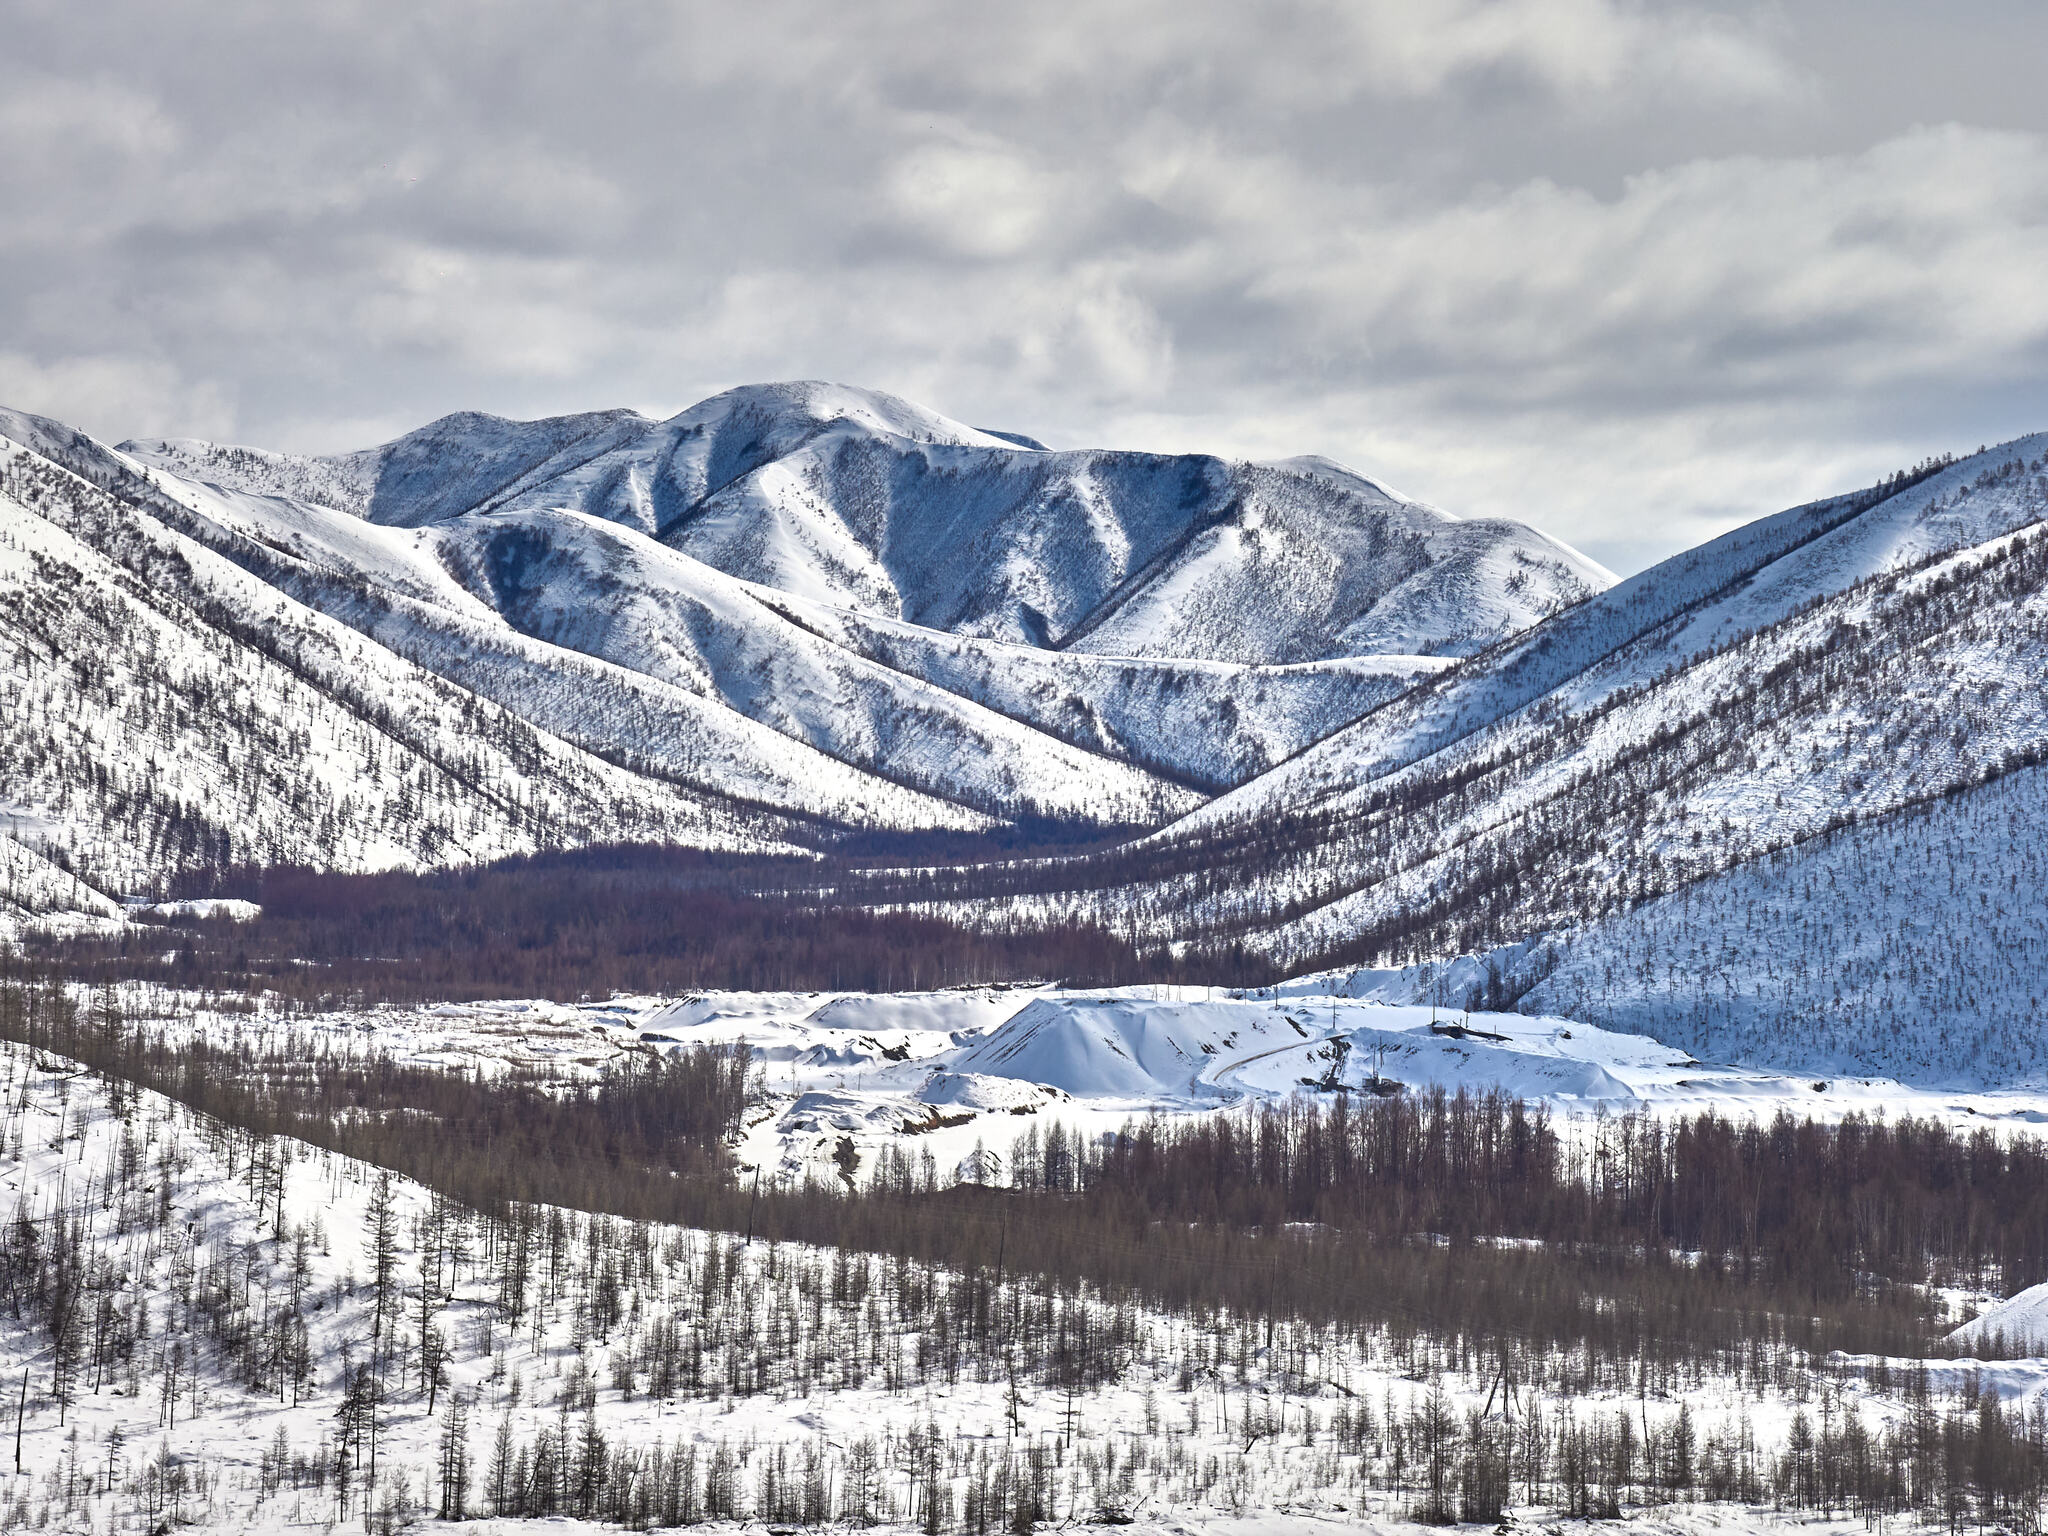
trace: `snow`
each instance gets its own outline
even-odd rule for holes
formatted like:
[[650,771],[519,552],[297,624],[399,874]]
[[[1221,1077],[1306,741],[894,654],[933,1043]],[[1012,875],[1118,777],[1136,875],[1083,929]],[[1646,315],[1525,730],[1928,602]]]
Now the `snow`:
[[[297,564],[282,575],[289,590],[585,746],[622,746],[615,721],[565,720],[539,681],[522,685],[441,640],[453,626],[505,629],[606,662],[719,704],[857,768],[968,807],[1114,824],[1154,823],[1193,808],[1199,797],[1147,770],[1221,786],[1268,768],[1442,664],[1473,635],[1492,635],[1609,579],[1568,551],[1551,563],[1565,582],[1498,608],[1506,577],[1474,585],[1468,568],[1495,544],[1542,547],[1542,537],[1510,525],[1459,524],[1326,462],[1234,467],[1212,460],[1031,452],[875,392],[806,383],[735,390],[660,424],[618,411],[523,425],[474,415],[451,417],[376,451],[319,461],[191,442],[133,442],[123,452],[201,516]],[[1188,532],[1190,487],[1213,500],[1257,496],[1243,528]],[[682,745],[635,730],[630,750],[665,766],[695,767]],[[1371,607],[1370,630],[1340,636],[1317,615],[1328,604]],[[1292,639],[1229,629],[1259,619],[1284,592]],[[1217,565],[1200,552],[1217,538],[1244,543],[1254,566]],[[1440,565],[1436,592],[1413,603],[1385,591]],[[825,808],[784,784],[768,798],[813,813]],[[946,813],[905,809],[894,824],[946,825]],[[1079,650],[1044,650],[1045,641],[1086,631]],[[1381,621],[1392,608],[1433,614],[1427,622]],[[966,639],[947,656],[933,621]],[[365,581],[386,599],[367,606],[351,583]],[[564,671],[543,649],[529,666]]]
[[251,921],[261,915],[261,907],[256,903],[241,899],[209,898],[138,904],[140,913],[161,918],[187,917],[205,919],[217,918],[241,922]]
[[986,1113],[1033,1113],[1066,1096],[1049,1085],[1007,1076],[987,1076],[971,1072],[941,1070],[934,1073],[917,1093],[920,1102],[936,1106],[952,1107]]
[[2048,876],[2036,830],[2048,816],[2048,769],[2029,768],[1983,786],[1768,855],[1525,953],[1507,969],[1542,972],[1525,1003],[1663,1036],[1698,1050],[1769,1059],[1815,1073],[1889,1071],[1932,1086],[2048,1086],[2043,977],[2048,974]]
[[[1200,1095],[1218,1033],[1228,1028],[1217,1005],[1164,1004],[1133,998],[1036,999],[987,1038],[960,1054],[955,1065],[962,1071],[1045,1084],[1073,1094],[1099,1098],[1166,1099]],[[1261,1017],[1250,1026],[1263,1038],[1268,1021]]]
[[[985,704],[1063,742],[1222,783],[1262,770],[1393,694],[1389,686],[1609,584],[1608,572],[1518,524],[1457,521],[1323,460],[1248,466],[1205,457],[1029,450],[880,393],[805,382],[734,389],[660,424],[620,411],[521,424],[465,413],[380,448],[321,462],[195,443],[131,442],[130,458],[212,492],[255,536],[376,584],[474,616],[481,602],[525,631],[677,681],[855,761],[938,789],[883,722],[931,708],[929,693],[840,655],[826,661],[838,679],[817,693],[800,677],[745,685],[762,656],[818,674],[819,642],[733,605],[746,586],[847,614],[849,626],[909,622],[895,647],[947,634],[1035,651],[1032,661],[984,651],[972,670],[916,667],[919,677],[962,696],[975,730],[1003,738],[973,706]],[[1156,699],[1197,675],[1178,662],[1276,667],[1363,656],[1395,665],[1300,671],[1268,691],[1257,678],[1206,702],[1230,744],[1190,762],[1191,720],[1157,717]],[[508,595],[476,580],[451,597],[446,566],[478,572],[515,524],[574,556],[556,562],[554,587]],[[648,592],[683,592],[712,619],[683,617],[666,598],[633,604],[634,572],[662,563],[635,538],[675,552]],[[1036,759],[997,772],[1018,784],[1046,785],[1074,768],[1042,741]],[[1128,820],[1130,789],[1097,772],[1098,820]],[[1154,820],[1192,807],[1154,787]],[[610,542],[575,525],[576,512],[617,527]]]
[[[2026,439],[1991,450],[1863,511],[1841,502],[1778,517],[1652,571],[1410,691],[1139,845],[1170,854],[1218,838],[1231,878],[1208,872],[1020,899],[1016,914],[1098,922],[1168,911],[1156,937],[1235,931],[1284,967],[1302,966],[1438,907],[1453,925],[1498,894],[1498,870],[1519,870],[1519,891],[1481,943],[1548,933],[1570,955],[1567,931],[1632,901],[1746,869],[1765,888],[1780,882],[1756,861],[1833,836],[1845,817],[1912,845],[1921,811],[2038,761],[2048,745],[2038,531],[2020,536],[2048,510],[2048,439]],[[1725,1046],[1730,1054],[1763,1051],[1802,1070],[1845,1071],[1967,1086],[2038,1081],[2046,1061],[2032,1017],[2039,905],[2027,899],[2032,843],[1987,810],[1943,843],[1927,933],[1886,931],[1907,913],[1903,870],[1877,924],[1857,925],[1877,904],[1790,914],[1781,888],[1777,923],[1833,926],[1832,948],[1801,937],[1807,988],[1787,994],[1770,945],[1752,946],[1735,896],[1715,924],[1715,976],[1769,978],[1777,1006]],[[1846,1022],[1873,1049],[1802,1052],[1804,1039],[1837,1028],[1830,961],[1839,953],[1852,967],[1878,965],[1875,987]],[[1248,824],[1326,817],[1332,834],[1277,857],[1233,859],[1230,839]],[[1604,1019],[1608,988],[1621,1001],[1633,983],[1609,979],[1602,959],[1597,992],[1547,993],[1538,1006]],[[1699,1005],[1634,1018],[1634,1026],[1697,1048]],[[1985,985],[1973,986],[1942,958],[1949,939],[1982,956]],[[1872,1035],[1870,1015],[1888,996],[1908,1011]],[[1967,836],[1985,838],[1989,859],[1972,873]],[[1980,911],[1970,920],[1955,894],[1967,886]],[[1951,974],[1911,976],[1922,959]],[[1912,964],[1884,957],[1903,944]]]
[[[38,647],[107,653],[114,673],[98,689],[133,712],[167,658],[251,648],[289,655],[286,668],[216,659],[238,718],[191,731],[146,805],[91,785],[128,778],[150,754],[143,721],[70,734],[58,760],[1,791],[49,824],[23,848],[56,851],[101,892],[157,888],[186,867],[149,851],[217,793],[206,751],[321,787],[339,820],[400,810],[348,801],[367,746],[333,740],[332,711],[363,714],[354,681],[434,699],[409,708],[434,771],[452,774],[476,733],[444,723],[450,711],[516,722],[587,808],[512,830],[502,801],[430,789],[420,828],[383,827],[363,839],[322,829],[322,814],[245,805],[207,835],[247,841],[233,856],[368,868],[432,865],[591,839],[647,837],[699,846],[775,845],[777,828],[736,829],[757,807],[851,827],[973,830],[1024,817],[1106,828],[1155,825],[1282,761],[1471,649],[1608,583],[1598,567],[1520,525],[1457,521],[1324,460],[1245,465],[1215,458],[1029,448],[876,392],[809,382],[734,389],[662,423],[617,410],[525,423],[461,413],[379,448],[322,459],[188,440],[133,440],[117,452],[51,421],[5,412],[10,455],[81,478],[60,493],[88,510],[9,506],[66,530],[77,548],[25,532],[37,553],[112,591],[137,572],[181,571],[172,593],[109,595],[87,610],[121,617],[93,638],[67,613],[7,638],[49,699],[22,703],[25,719],[74,713],[75,685],[37,661]],[[10,913],[98,913],[13,855]],[[50,590],[47,570],[20,567],[15,580]],[[217,612],[250,627],[224,636]],[[332,658],[307,672],[309,645]]]
[[[1098,829],[1157,825],[1137,856],[1264,818],[1339,830],[1275,857],[1194,859],[1171,875],[943,907],[948,918],[1093,921],[1159,945],[1233,934],[1284,969],[1320,964],[1435,907],[1468,908],[1535,850],[1558,847],[1488,930],[1398,952],[1528,941],[1439,971],[1430,997],[1396,975],[1354,984],[1353,1002],[1478,1001],[1500,979],[1530,1008],[1774,1072],[1964,1094],[2048,1083],[2037,979],[2048,956],[2036,846],[2048,725],[2048,604],[2026,563],[2048,499],[2048,435],[1999,445],[1887,497],[1837,498],[1769,517],[1622,583],[1518,524],[1456,519],[1324,459],[1270,462],[1024,447],[879,393],[803,383],[742,387],[659,423],[619,410],[531,423],[458,415],[381,448],[325,461],[161,440],[113,452],[54,423],[8,413],[5,462],[116,486],[0,499],[7,758],[0,762],[0,923],[113,920],[118,893],[162,891],[188,818],[244,856],[365,869],[452,863],[596,839],[654,838],[708,847],[787,847],[780,811],[847,828],[986,830],[1033,815]],[[1225,1033],[1191,1014],[1066,998],[1007,1051],[1090,1103],[1229,1087],[1164,1067]],[[1420,1084],[1486,1073],[1573,1102],[1622,1101],[1641,1090],[1611,1061],[1417,1037],[1398,1027],[1404,1068]],[[912,1026],[918,1060],[965,1046]],[[1320,1080],[1330,1063],[1275,1057],[1271,1070]],[[866,1045],[809,1037],[845,1070]],[[386,702],[405,724],[395,747],[376,721]]]
[[549,644],[588,654],[692,693],[702,694],[838,760],[939,797],[992,809],[1017,808],[1063,819],[1145,823],[1197,802],[1189,792],[1124,763],[1060,742],[975,702],[848,653],[787,620],[754,588],[629,530],[573,513],[498,513],[437,525],[434,531],[440,563],[463,572],[516,628]]
[[[117,903],[51,860],[47,855],[16,840],[14,835],[0,835],[0,938],[14,938],[26,925],[46,926],[54,918],[90,923],[95,919],[110,922],[123,915]],[[62,824],[40,816],[34,819],[44,838],[63,830]]]
[[1217,785],[1235,783],[1256,775],[1404,691],[1418,680],[1456,665],[1453,657],[1383,654],[1274,665],[1246,665],[1174,657],[1097,654],[1094,650],[1051,651],[1035,646],[948,635],[854,610],[806,603],[780,593],[762,598],[809,631],[898,672],[923,679],[1078,746]]
[[205,484],[223,493],[243,492],[266,498],[287,498],[299,504],[334,509],[360,518],[367,513],[375,485],[370,465],[359,456],[325,458],[189,439],[129,439],[117,450],[138,464],[158,466],[186,482]]
[[[277,766],[293,760],[292,736],[309,732],[318,745],[336,704],[357,709],[349,690],[367,676],[420,678],[428,667],[474,695],[431,683],[439,711],[468,697],[467,714],[489,721],[508,711],[546,733],[535,789],[549,776],[551,758],[585,763],[628,822],[656,805],[666,840],[711,847],[731,841],[710,828],[729,817],[724,805],[694,810],[666,785],[584,756],[590,748],[628,757],[723,800],[767,800],[794,811],[865,824],[967,827],[987,825],[981,814],[886,783],[719,706],[623,668],[520,636],[462,590],[416,535],[379,529],[330,509],[171,484],[192,517],[174,529],[141,507],[121,506],[95,525],[72,521],[88,543],[54,542],[49,528],[24,525],[17,538],[36,565],[20,567],[20,580],[50,581],[52,561],[117,589],[122,577],[89,541],[146,540],[145,547],[173,552],[194,578],[184,607],[166,615],[178,638],[163,635],[139,657],[125,654],[134,642],[101,642],[113,663],[138,679],[121,700],[157,682],[169,660],[219,647],[204,605],[219,603],[260,618],[268,632],[260,643],[294,650],[300,675],[279,682],[283,695],[253,718],[273,717],[283,741],[243,749],[234,760]],[[107,621],[135,596],[105,598],[87,614],[51,609],[41,641],[64,650],[82,645],[85,624]],[[475,719],[440,736],[436,751],[468,760],[478,752]],[[346,653],[347,663],[307,675],[303,630],[317,633],[320,646]],[[346,793],[349,781],[319,755],[299,763],[299,771]],[[207,750],[252,734],[250,710],[214,729]],[[367,597],[360,567],[368,540],[390,585]],[[144,884],[160,872],[120,862],[105,877],[117,885]],[[247,697],[246,679],[276,669],[259,658],[233,669],[240,685],[229,697]],[[371,864],[437,862],[410,849],[393,849]],[[150,750],[139,742],[127,760],[108,763],[123,775]],[[423,689],[413,682],[389,685],[394,704]],[[287,858],[321,863],[318,850],[305,844]],[[31,796],[43,801],[78,791],[65,785]],[[499,851],[527,851],[536,844],[529,835]],[[35,686],[71,687],[60,671]],[[351,868],[346,849],[325,862]],[[27,512],[0,502],[0,518]],[[582,818],[564,817],[556,825],[566,832]]]
[[1580,711],[1648,683],[1740,635],[1785,621],[1816,600],[1845,592],[1860,580],[1979,545],[2040,520],[2044,504],[2036,475],[1978,488],[1974,482],[2016,460],[2026,466],[2048,453],[2048,433],[1992,447],[1859,513],[1851,498],[1836,498],[1766,517],[1639,573],[1473,659],[1443,684],[1329,737],[1283,769],[1207,806],[1188,822],[1191,828],[1249,814],[1262,803],[1322,801],[1422,760],[1480,733],[1505,731],[1548,695]]
[[[350,871],[470,861],[581,841],[649,839],[729,847],[781,846],[735,827],[729,807],[688,798],[539,730],[293,598],[179,530],[0,437],[0,700],[0,800],[11,808],[4,905],[21,912],[104,912],[98,897],[68,890],[67,879],[106,895],[150,890],[181,869],[175,849],[228,862],[315,863]],[[84,467],[112,473],[122,466],[98,449]],[[25,435],[48,440],[54,428],[14,422]]]

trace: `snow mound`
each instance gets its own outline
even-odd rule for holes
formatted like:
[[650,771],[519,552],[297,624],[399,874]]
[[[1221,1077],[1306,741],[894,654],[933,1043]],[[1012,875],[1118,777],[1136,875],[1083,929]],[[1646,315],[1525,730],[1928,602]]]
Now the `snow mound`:
[[2019,1343],[2037,1349],[2048,1349],[2048,1283],[2041,1283],[2025,1289],[1953,1331],[1948,1337],[1959,1344],[1977,1344],[2001,1334],[2009,1348]]
[[1356,1084],[1371,1074],[1377,1052],[1380,1073],[1411,1088],[1440,1086],[1452,1091],[1494,1089],[1526,1099],[1617,1100],[1638,1098],[1638,1093],[1598,1062],[1523,1040],[1490,1040],[1468,1033],[1461,1038],[1424,1032],[1366,1029],[1356,1030],[1351,1036],[1349,1080]]
[[858,1096],[828,1091],[810,1091],[799,1095],[779,1119],[780,1128],[787,1132],[816,1131],[857,1132],[870,1124],[893,1123],[901,1118],[900,1112],[891,1106]]
[[953,1065],[962,1073],[1023,1080],[1052,1086],[1077,1097],[1155,1098],[1188,1094],[1216,1049],[1200,1009],[1128,998],[1058,1000],[1043,998],[1033,1001],[986,1040],[960,1054]]
[[949,1037],[981,1034],[1013,1015],[1030,1000],[1031,993],[996,988],[920,994],[851,994],[834,998],[811,1013],[806,1022],[818,1026],[866,1034],[940,1034]]
[[257,903],[236,899],[190,899],[149,904],[139,909],[143,913],[165,918],[223,918],[239,922],[252,921],[261,915],[262,908]]

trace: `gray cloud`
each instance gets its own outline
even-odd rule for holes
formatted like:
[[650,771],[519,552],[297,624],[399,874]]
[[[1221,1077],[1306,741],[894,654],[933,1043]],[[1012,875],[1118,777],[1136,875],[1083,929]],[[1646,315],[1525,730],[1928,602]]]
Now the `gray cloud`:
[[184,432],[302,448],[354,447],[458,407],[524,414],[622,404],[663,412],[743,379],[820,375],[896,389],[956,416],[1070,443],[1335,455],[1454,510],[1524,516],[1625,569],[1775,505],[1861,481],[1925,453],[2048,426],[2048,112],[2030,75],[2048,28],[2035,6],[1652,5],[1616,0],[1468,0],[1232,6],[1116,0],[1084,6],[544,5],[54,5],[12,7],[0,93],[0,398],[109,434]]

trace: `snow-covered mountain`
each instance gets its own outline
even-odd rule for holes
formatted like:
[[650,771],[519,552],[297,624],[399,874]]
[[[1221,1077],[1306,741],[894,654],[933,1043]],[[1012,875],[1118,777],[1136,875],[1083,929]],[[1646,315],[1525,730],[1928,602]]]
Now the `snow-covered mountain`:
[[560,840],[660,839],[759,847],[767,840],[707,801],[692,803],[576,749],[288,599],[233,565],[43,459],[10,444],[0,448],[0,622],[9,664],[0,673],[0,762],[5,768],[0,856],[6,907],[106,913],[110,896],[151,887],[178,869],[256,862],[371,868],[517,853]]
[[[1289,970],[1336,960],[1375,963],[1449,955],[1555,935],[1559,967],[1530,1005],[1649,1030],[1701,1050],[1709,1038],[1815,1065],[2010,1080],[2048,1074],[2036,989],[2022,984],[2038,942],[2029,818],[1961,809],[2026,793],[2010,776],[2048,760],[2048,532],[2048,435],[1760,522],[1657,567],[1410,690],[1271,771],[1132,846],[1070,866],[1055,886],[1033,872],[999,902],[1043,915],[1142,914],[1163,937],[1253,944]],[[1512,994],[1541,976],[1506,960],[1496,985]],[[1852,848],[1856,881],[1821,862]],[[1948,892],[1912,888],[1911,868]]]
[[[662,423],[619,410],[526,423],[458,414],[381,447],[323,459],[177,439],[104,446],[53,421],[2,415],[15,600],[5,617],[14,742],[0,788],[17,907],[109,912],[109,896],[226,862],[305,862],[346,869],[429,864],[581,842],[651,838],[715,847],[784,847],[851,828],[968,832],[1007,825],[1142,829],[1188,813],[1488,642],[1608,583],[1599,567],[1519,524],[1456,521],[1320,460],[1268,465],[1123,453],[1052,454],[1022,436],[977,431],[885,394],[796,383],[730,391]],[[216,671],[193,710],[167,717],[146,701],[197,655]],[[348,733],[385,731],[381,709],[410,718],[417,764],[395,767]],[[508,734],[504,761],[468,772],[481,719]]]
[[[1784,893],[1844,846],[1963,868],[1961,833],[1927,845],[1926,811],[2048,759],[2048,434],[1757,521],[1623,582],[1519,524],[1456,521],[1319,459],[1263,464],[1110,452],[1056,453],[870,392],[801,383],[730,391],[662,423],[616,411],[527,423],[457,415],[380,448],[321,460],[175,440],[104,447],[37,418],[6,416],[14,666],[1,862],[18,907],[107,912],[109,895],[228,858],[378,868],[617,838],[761,849],[825,845],[850,829],[1007,832],[1023,825],[1140,834],[1105,852],[910,876],[831,876],[833,899],[923,902],[994,921],[1078,918],[1153,941],[1263,956],[1284,970],[1504,951],[1488,986],[1697,1046],[1707,1028],[1756,1041],[1844,998],[1841,1028],[1799,1058],[1927,1075],[1926,1034],[1858,1055],[1866,1012],[1929,1007],[1923,950],[2034,944],[2023,903],[1934,903],[1920,937],[1888,939],[1866,980],[1820,998],[1765,970],[1722,981],[1722,1012],[1671,980],[1617,987],[1613,957],[1658,950],[1678,909],[1694,946],[1733,945],[1753,901],[1808,934],[1832,931]],[[172,657],[220,655],[186,717],[150,704]],[[2004,1081],[2042,1063],[2033,1026],[1976,1054]],[[385,729],[366,691],[410,723],[397,768],[348,733]],[[214,810],[215,779],[237,784],[231,812]],[[2017,1020],[2018,982],[1992,989]]]
[[884,394],[818,383],[735,389],[661,423],[616,410],[524,424],[471,414],[452,416],[376,450],[316,460],[186,441],[128,442],[122,453],[160,473],[165,490],[214,524],[328,570],[589,655],[721,704],[857,767],[988,813],[1121,825],[1157,823],[1278,762],[1458,656],[1604,586],[1612,578],[1578,554],[1518,524],[1453,520],[1322,460],[1267,465],[1113,452],[1057,453],[963,425]]
[[[1157,824],[1274,765],[1455,659],[1605,586],[1613,578],[1575,552],[1517,523],[1455,520],[1321,459],[1268,464],[1114,452],[1051,453],[1014,434],[985,433],[881,393],[802,382],[731,390],[661,423],[619,410],[521,424],[469,413],[449,417],[378,449],[321,459],[177,440],[130,441],[121,450],[203,518],[316,567],[505,627],[716,702],[863,770],[992,815],[1123,826]],[[306,600],[320,575],[302,568],[293,579]]]

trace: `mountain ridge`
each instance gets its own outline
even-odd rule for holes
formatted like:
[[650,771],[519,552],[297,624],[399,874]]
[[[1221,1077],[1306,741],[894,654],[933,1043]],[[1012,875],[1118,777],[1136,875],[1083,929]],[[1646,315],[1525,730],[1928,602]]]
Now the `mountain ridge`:
[[[1353,596],[1344,622],[1362,618],[1439,559],[1421,547],[1432,533],[1466,566],[1505,541],[1535,584],[1526,601],[1467,582],[1485,613],[1468,621],[1389,611],[1377,628],[1410,633],[1400,653],[1456,653],[1612,582],[1612,576],[1577,552],[1517,523],[1458,520],[1321,458],[1240,464],[1210,456],[1028,448],[878,392],[804,382],[732,389],[660,422],[621,410],[523,423],[459,412],[377,448],[306,462],[358,477],[377,466],[361,509],[372,522],[413,528],[466,513],[570,509],[624,524],[729,574],[780,590],[954,633],[1069,649],[1177,567],[1176,556],[1220,526],[1261,544],[1342,537],[1346,521],[1363,524],[1368,548],[1341,551],[1356,569],[1384,565],[1389,545],[1414,545],[1395,582]],[[1363,653],[1359,638],[1299,617],[1292,635],[1132,633],[1094,650],[1268,664]],[[137,458],[190,478],[221,461],[188,442],[150,440],[124,445]],[[230,488],[277,495],[255,458]],[[1280,528],[1313,487],[1308,527]],[[1068,588],[1048,597],[1038,573],[1052,563]],[[1325,571],[1318,599],[1336,590]]]

